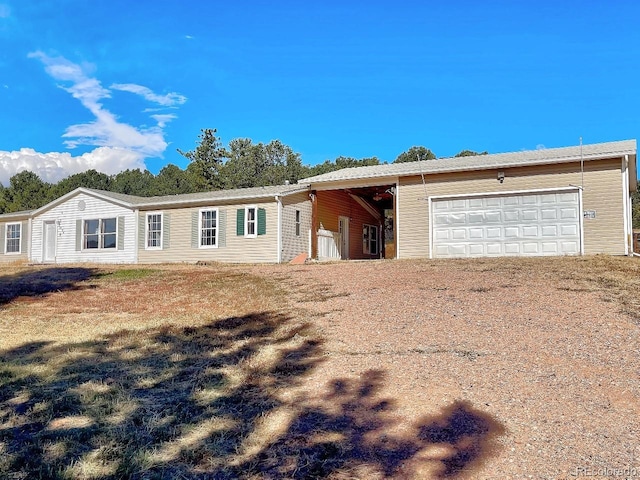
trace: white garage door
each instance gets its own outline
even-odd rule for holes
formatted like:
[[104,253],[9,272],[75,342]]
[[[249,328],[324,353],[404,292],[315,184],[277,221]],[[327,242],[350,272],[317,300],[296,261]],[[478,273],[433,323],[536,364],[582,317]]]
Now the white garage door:
[[486,256],[515,256],[572,255],[579,254],[581,250],[579,205],[579,191],[563,191],[559,192],[526,193],[509,195],[475,196],[460,198],[434,199],[432,203],[432,211],[433,257],[440,258]]

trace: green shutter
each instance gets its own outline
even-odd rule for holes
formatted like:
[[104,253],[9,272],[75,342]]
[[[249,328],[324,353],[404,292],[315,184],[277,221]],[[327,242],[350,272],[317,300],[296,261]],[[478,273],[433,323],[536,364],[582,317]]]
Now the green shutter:
[[237,212],[237,235],[240,236],[244,236],[245,211],[244,209],[238,209]]
[[162,218],[162,234],[163,250],[170,248],[170,213],[163,213]]
[[[82,243],[82,220],[77,218],[76,223],[76,240],[75,251],[81,251]],[[43,227],[44,229],[44,225],[43,223]],[[44,231],[43,234],[44,236]]]
[[2,244],[0,252],[0,254],[4,254],[6,250],[6,241],[5,226],[4,224],[0,224],[0,237],[2,240]]
[[21,233],[20,231],[21,239],[21,252],[26,254],[28,250],[27,246],[30,239],[29,225],[28,221],[23,221],[21,225]]
[[266,210],[262,208],[259,208],[257,214],[257,234],[260,235],[265,235],[266,233]]
[[196,249],[199,245],[199,218],[198,220],[199,212],[196,210],[192,211],[191,240],[191,248]]
[[119,216],[118,218],[117,216],[117,250],[124,250],[124,241],[125,237],[124,233],[125,225],[125,219],[123,216]]
[[218,236],[217,241],[218,247],[226,247],[226,211],[222,210],[218,210],[218,217],[217,221],[218,231]]
[[147,244],[145,236],[146,231],[147,217],[145,213],[140,214],[138,219],[139,223],[138,240],[139,249],[141,250],[145,249]]

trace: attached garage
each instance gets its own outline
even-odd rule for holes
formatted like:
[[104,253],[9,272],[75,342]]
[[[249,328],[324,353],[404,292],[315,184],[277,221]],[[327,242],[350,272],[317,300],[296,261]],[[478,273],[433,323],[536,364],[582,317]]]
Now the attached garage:
[[578,189],[562,191],[543,191],[488,195],[480,194],[461,197],[431,198],[430,206],[433,245],[431,249],[434,258],[475,257],[480,256],[526,256],[577,255],[581,253],[580,193]]
[[[567,147],[378,165],[344,169],[301,180],[310,184],[314,208],[319,212],[326,210],[326,202],[331,202],[336,192],[351,192],[367,188],[378,188],[392,196],[384,207],[379,206],[381,193],[368,198],[369,205],[385,218],[385,243],[390,242],[385,251],[400,259],[427,258],[570,255],[596,254],[629,255],[632,251],[632,214],[631,197],[637,186],[636,158],[637,149],[635,140],[620,141]],[[313,222],[312,232],[317,232],[321,222]]]

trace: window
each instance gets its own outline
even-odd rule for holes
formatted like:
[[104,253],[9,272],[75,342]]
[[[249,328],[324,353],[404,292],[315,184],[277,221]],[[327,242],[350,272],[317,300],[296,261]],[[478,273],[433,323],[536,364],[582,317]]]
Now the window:
[[152,213],[146,215],[146,248],[149,249],[162,249],[162,213]]
[[378,255],[378,227],[373,225],[368,225],[364,224],[363,227],[363,253],[369,255]]
[[84,238],[83,245],[84,249],[116,249],[117,227],[117,223],[116,218],[109,218],[107,219],[99,219],[85,220],[83,234]]
[[199,247],[217,247],[218,245],[217,239],[218,233],[218,211],[215,209],[211,210],[200,210],[200,240]]
[[301,214],[300,210],[296,210],[295,213],[295,234],[296,236],[300,236],[301,226]]
[[21,253],[21,223],[15,223],[11,224],[6,224],[6,234],[5,253]]
[[252,237],[256,236],[256,207],[247,207],[246,209],[245,220],[246,224],[245,225],[245,236]]

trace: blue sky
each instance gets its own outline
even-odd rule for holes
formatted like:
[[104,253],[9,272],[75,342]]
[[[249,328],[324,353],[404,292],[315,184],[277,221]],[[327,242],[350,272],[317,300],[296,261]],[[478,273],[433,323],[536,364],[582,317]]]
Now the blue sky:
[[332,1],[314,2],[260,1],[0,0],[0,182],[6,185],[11,175],[28,168],[50,182],[92,167],[110,174],[129,168],[147,168],[154,173],[170,162],[184,168],[188,163],[175,149],[193,150],[201,128],[217,128],[224,145],[233,138],[248,137],[258,143],[278,139],[300,153],[305,164],[313,164],[342,155],[359,158],[374,156],[390,162],[413,145],[425,145],[442,158],[467,149],[494,153],[579,144],[637,138],[640,97],[640,34],[635,24],[640,16],[640,1],[510,1]]

